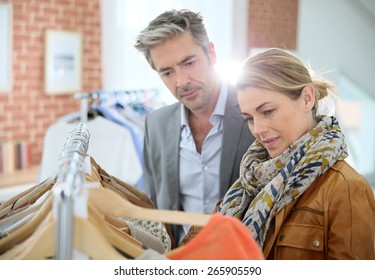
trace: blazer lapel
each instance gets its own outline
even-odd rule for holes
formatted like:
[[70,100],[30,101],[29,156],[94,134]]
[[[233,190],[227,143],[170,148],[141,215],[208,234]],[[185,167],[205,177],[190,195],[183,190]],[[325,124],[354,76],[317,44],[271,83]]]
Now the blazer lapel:
[[232,176],[232,172],[235,159],[242,129],[243,125],[243,122],[240,116],[240,111],[238,103],[236,97],[235,92],[229,91],[225,110],[224,123],[224,129],[222,143],[221,161],[220,168],[220,193],[222,197],[230,186],[230,180]]
[[167,135],[168,143],[166,143],[166,169],[168,181],[168,185],[171,201],[172,209],[179,210],[179,163],[179,154],[180,130],[180,106],[179,106],[172,115],[167,124]]

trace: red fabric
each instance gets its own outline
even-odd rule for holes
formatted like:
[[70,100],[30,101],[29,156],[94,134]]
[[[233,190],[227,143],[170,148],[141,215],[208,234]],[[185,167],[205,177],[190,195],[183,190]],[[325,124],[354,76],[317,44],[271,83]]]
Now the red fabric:
[[225,216],[215,213],[205,227],[204,226],[197,236],[184,246],[179,248],[175,252],[171,251],[168,255],[168,258],[174,260],[263,260],[264,258],[262,251],[259,247],[248,228],[247,228],[238,220],[230,216]]

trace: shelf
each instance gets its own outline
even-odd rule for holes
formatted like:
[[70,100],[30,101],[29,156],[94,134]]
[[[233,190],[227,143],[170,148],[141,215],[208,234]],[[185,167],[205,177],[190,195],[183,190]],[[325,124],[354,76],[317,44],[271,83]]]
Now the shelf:
[[24,170],[17,170],[11,173],[0,173],[0,191],[1,189],[2,188],[7,188],[9,187],[22,185],[35,183],[36,182],[39,170],[39,165],[35,165],[28,169]]

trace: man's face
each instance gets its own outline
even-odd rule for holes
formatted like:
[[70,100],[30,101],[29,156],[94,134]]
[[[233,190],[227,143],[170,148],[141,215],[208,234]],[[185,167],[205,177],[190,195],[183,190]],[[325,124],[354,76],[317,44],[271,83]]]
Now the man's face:
[[176,37],[172,38],[157,46],[151,49],[150,53],[153,63],[163,82],[175,97],[182,103],[192,111],[201,109],[205,107],[209,101],[215,86],[215,72],[213,66],[216,61],[216,55],[213,46],[210,47],[210,52],[207,57],[202,47],[196,43],[190,33],[186,33]]

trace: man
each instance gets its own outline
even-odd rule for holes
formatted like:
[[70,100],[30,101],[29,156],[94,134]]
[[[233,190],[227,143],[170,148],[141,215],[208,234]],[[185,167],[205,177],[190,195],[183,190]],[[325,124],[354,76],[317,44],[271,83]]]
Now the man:
[[[236,90],[218,76],[214,68],[216,61],[216,55],[213,43],[209,41],[202,17],[197,13],[186,10],[170,10],[156,17],[138,36],[135,47],[144,54],[151,67],[157,72],[168,89],[180,101],[151,112],[146,120],[144,146],[144,181],[145,191],[158,209],[177,210],[192,212],[211,213],[218,201],[239,176],[239,166],[242,156],[254,139],[241,117],[236,95]],[[173,233],[178,243],[188,231],[188,227],[181,228],[173,227]]]

